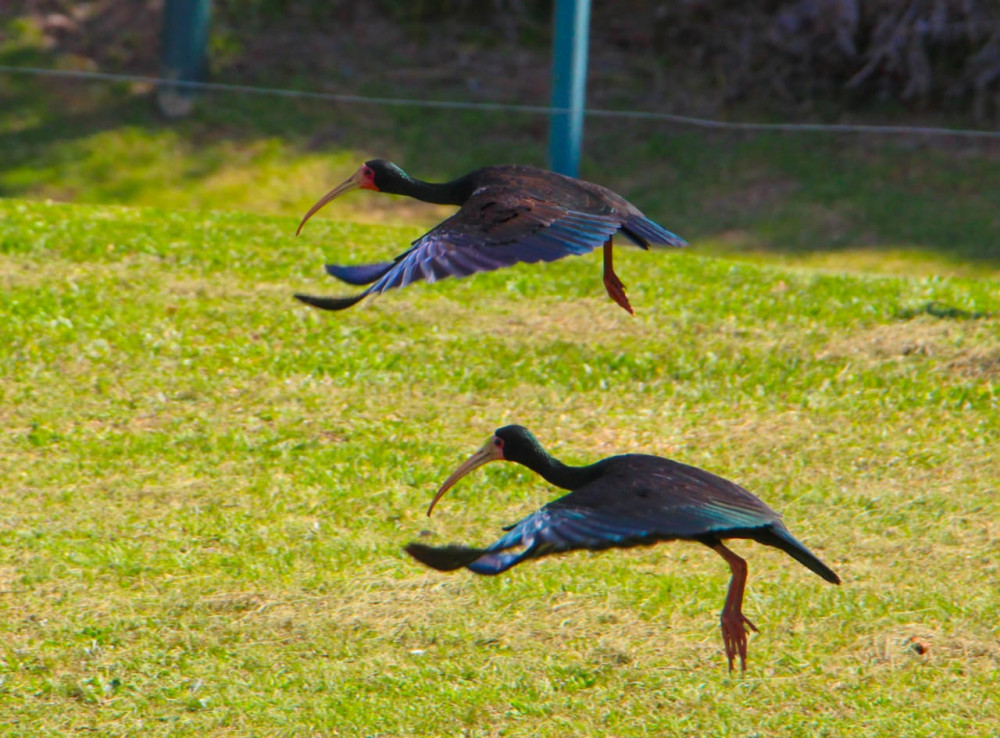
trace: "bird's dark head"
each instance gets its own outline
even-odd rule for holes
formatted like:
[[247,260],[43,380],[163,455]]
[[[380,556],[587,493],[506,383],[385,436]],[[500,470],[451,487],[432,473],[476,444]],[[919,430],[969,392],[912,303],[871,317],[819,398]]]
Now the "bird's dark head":
[[500,458],[518,463],[522,463],[544,452],[542,446],[528,429],[519,425],[509,425],[496,430],[491,440],[499,448]]
[[428,517],[442,496],[458,481],[475,469],[491,461],[504,460],[522,463],[545,453],[538,441],[525,427],[517,425],[509,425],[496,430],[484,446],[455,470],[444,483],[434,497],[428,509]]
[[366,184],[360,186],[363,188],[393,194],[403,194],[397,190],[400,184],[408,182],[410,178],[400,167],[393,163],[382,159],[374,159],[365,162],[359,172],[363,172]]

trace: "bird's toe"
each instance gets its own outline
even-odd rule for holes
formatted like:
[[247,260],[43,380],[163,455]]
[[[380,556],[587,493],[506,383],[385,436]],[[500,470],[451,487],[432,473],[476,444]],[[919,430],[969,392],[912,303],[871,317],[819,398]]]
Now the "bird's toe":
[[634,312],[626,293],[626,287],[614,273],[606,274],[604,280],[606,289],[609,296],[614,302],[634,316]]
[[739,611],[735,613],[722,613],[721,624],[726,654],[729,665],[729,670],[733,672],[736,655],[740,658],[741,671],[746,671],[746,663],[749,631],[758,632],[757,627]]

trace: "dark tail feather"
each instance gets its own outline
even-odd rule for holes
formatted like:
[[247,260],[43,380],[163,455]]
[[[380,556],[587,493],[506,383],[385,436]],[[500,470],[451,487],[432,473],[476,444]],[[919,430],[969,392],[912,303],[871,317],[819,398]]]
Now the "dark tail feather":
[[293,296],[305,304],[321,309],[335,311],[342,310],[350,307],[361,301],[368,294],[364,292],[356,296],[339,298],[314,296],[297,293]]
[[384,262],[361,265],[340,265],[330,264],[324,265],[327,273],[345,283],[357,286],[363,286],[375,282],[393,267],[396,262]]
[[687,242],[658,224],[645,218],[630,218],[622,227],[622,233],[638,245],[646,249],[653,245],[679,248],[687,246]]
[[467,566],[487,552],[483,549],[477,549],[459,545],[450,545],[439,547],[435,547],[413,542],[406,546],[404,550],[418,561],[430,567],[440,571],[451,571]]
[[829,582],[840,585],[841,581],[837,574],[813,554],[800,542],[782,527],[778,528],[771,527],[763,531],[761,537],[754,537],[760,542],[780,549],[787,553],[802,564]]

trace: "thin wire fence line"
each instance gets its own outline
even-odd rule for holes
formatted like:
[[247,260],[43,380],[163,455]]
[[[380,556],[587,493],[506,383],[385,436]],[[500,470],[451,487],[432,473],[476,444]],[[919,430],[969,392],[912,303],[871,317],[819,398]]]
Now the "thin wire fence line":
[[[570,113],[569,109],[548,106],[482,102],[442,101],[353,95],[223,83],[174,80],[154,76],[0,65],[0,73],[17,74],[93,81],[142,83],[208,92],[244,93],[248,94],[328,101],[341,103],[460,110],[498,111],[549,115]],[[592,117],[660,121],[695,127],[722,130],[798,132],[860,133],[899,135],[950,136],[969,138],[1000,139],[1000,131],[936,127],[851,124],[731,122],[659,112],[599,109],[585,109],[585,115]]]

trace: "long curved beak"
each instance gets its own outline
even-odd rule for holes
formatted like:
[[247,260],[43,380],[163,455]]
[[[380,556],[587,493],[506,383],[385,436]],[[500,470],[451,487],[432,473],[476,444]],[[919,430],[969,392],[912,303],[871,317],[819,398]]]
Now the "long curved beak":
[[349,191],[361,188],[364,180],[362,176],[363,168],[360,168],[355,174],[333,189],[317,201],[309,210],[302,219],[296,231],[296,235],[299,235],[303,227],[310,217],[331,201],[343,194]]
[[429,517],[438,501],[455,483],[475,469],[492,461],[504,459],[502,448],[502,444],[498,444],[495,436],[492,436],[484,446],[456,469],[447,479],[438,491],[431,502],[427,511],[427,516]]

